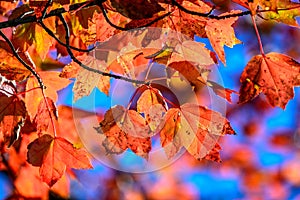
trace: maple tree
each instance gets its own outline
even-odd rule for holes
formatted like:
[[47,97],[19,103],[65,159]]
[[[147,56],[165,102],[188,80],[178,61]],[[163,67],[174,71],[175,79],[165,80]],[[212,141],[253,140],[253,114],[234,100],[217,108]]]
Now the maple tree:
[[[62,1],[50,0],[8,1],[0,1],[0,11],[4,18],[0,24],[0,75],[0,125],[1,169],[8,171],[13,181],[15,191],[11,198],[31,197],[47,198],[47,191],[59,192],[54,187],[59,184],[68,187],[68,181],[60,182],[65,173],[72,174],[71,168],[80,169],[92,168],[91,157],[84,148],[77,135],[64,128],[65,122],[60,120],[66,107],[56,105],[58,97],[57,92],[73,82],[74,102],[88,95],[96,88],[107,95],[111,95],[111,80],[119,80],[133,84],[134,89],[127,106],[115,105],[106,111],[99,123],[94,125],[94,129],[105,138],[101,145],[105,148],[106,154],[120,154],[129,149],[138,156],[148,159],[152,148],[151,140],[159,135],[161,145],[168,159],[172,159],[183,147],[195,158],[221,162],[219,140],[221,136],[235,134],[228,120],[220,113],[201,105],[201,89],[208,87],[217,95],[232,103],[231,96],[237,92],[223,86],[210,78],[212,66],[222,63],[226,65],[224,46],[232,47],[243,42],[236,37],[234,24],[241,17],[250,15],[257,37],[260,54],[251,57],[240,78],[239,103],[246,103],[261,93],[265,94],[270,105],[285,108],[289,100],[294,97],[294,87],[300,85],[300,64],[290,56],[275,52],[265,53],[256,22],[256,18],[274,21],[297,27],[296,17],[300,15],[300,4],[285,0],[268,1],[262,0],[233,0],[232,4],[239,5],[244,11],[229,8],[225,11],[214,4],[199,0],[142,0],[138,1],[100,0],[66,0]],[[167,84],[175,80],[183,80],[192,86],[190,92],[196,94],[197,102],[181,102]],[[26,190],[21,188],[21,178],[26,173],[36,182],[44,182],[51,187],[40,188],[41,194],[33,193],[35,185]],[[165,85],[157,83],[155,78],[150,77],[151,70],[156,65],[164,66],[161,71]],[[195,36],[208,39],[212,47],[211,51],[203,44],[194,40]],[[70,63],[59,62],[60,57],[70,57]],[[70,117],[68,123],[74,123]]]

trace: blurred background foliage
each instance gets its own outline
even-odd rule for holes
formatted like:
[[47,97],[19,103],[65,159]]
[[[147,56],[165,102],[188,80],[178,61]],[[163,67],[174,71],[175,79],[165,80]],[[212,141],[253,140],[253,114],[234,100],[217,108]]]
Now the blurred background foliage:
[[[74,170],[74,178],[71,177],[70,199],[209,199],[300,199],[300,93],[299,88],[295,88],[295,98],[289,102],[285,110],[278,108],[271,108],[262,94],[253,101],[243,105],[236,104],[238,98],[235,94],[232,105],[228,103],[227,116],[238,135],[224,137],[221,143],[222,149],[221,153],[222,163],[215,163],[207,161],[198,161],[186,153],[174,163],[160,170],[148,173],[132,174],[114,170],[94,159],[94,170]],[[249,16],[244,16],[239,19],[235,26],[237,38],[241,40],[244,44],[237,45],[232,49],[225,47],[227,64],[224,68],[221,63],[219,68],[225,87],[238,91],[240,85],[239,77],[247,62],[254,55],[259,53],[256,37]],[[258,24],[264,46],[266,52],[274,51],[287,54],[299,61],[300,57],[300,33],[299,29],[280,24],[259,20]],[[10,181],[5,173],[0,172],[0,199],[5,199],[12,191]],[[105,111],[109,105],[110,99],[104,95],[94,90],[93,95],[97,96],[96,106],[101,111]],[[61,92],[59,103],[72,106],[71,90],[72,85]],[[85,108],[86,103],[83,97],[81,108]],[[58,198],[53,194],[52,199]],[[223,4],[224,1],[216,3]]]

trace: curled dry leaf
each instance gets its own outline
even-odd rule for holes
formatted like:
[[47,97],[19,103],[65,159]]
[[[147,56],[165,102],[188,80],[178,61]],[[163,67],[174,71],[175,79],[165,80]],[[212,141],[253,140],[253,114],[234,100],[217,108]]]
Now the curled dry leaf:
[[149,132],[149,128],[146,124],[144,119],[136,111],[132,110],[128,110],[126,111],[124,107],[120,106],[115,106],[108,110],[105,114],[104,119],[100,122],[100,126],[95,128],[99,133],[103,133],[106,137],[102,144],[105,147],[107,154],[119,154],[124,152],[128,148],[141,157],[148,158],[148,154],[151,149],[151,144],[150,137],[147,136]]
[[[88,96],[96,86],[101,92],[102,92],[108,95],[110,86],[110,77],[99,74],[83,68],[80,68],[80,69],[73,87],[74,97],[73,101],[75,102],[76,101],[84,96]],[[91,56],[87,56],[84,61],[82,61],[83,64],[91,68],[105,72],[108,72],[106,65],[107,64],[103,61],[98,60]]]
[[260,55],[254,56],[248,63],[243,72],[240,78],[240,81],[242,84],[240,88],[240,92],[239,103],[244,103],[252,99],[262,92],[266,95],[269,103],[273,106],[278,106],[284,109],[289,100],[294,97],[294,91],[293,86],[300,86],[300,64],[287,55],[272,52],[265,55],[266,56]]
[[85,150],[75,148],[70,142],[63,138],[57,137],[53,137],[49,134],[45,134],[32,142],[28,145],[27,161],[34,166],[40,167],[40,170],[39,170],[42,181],[47,183],[51,187],[61,178],[65,171],[67,167],[78,169],[87,169],[92,168],[92,166]]

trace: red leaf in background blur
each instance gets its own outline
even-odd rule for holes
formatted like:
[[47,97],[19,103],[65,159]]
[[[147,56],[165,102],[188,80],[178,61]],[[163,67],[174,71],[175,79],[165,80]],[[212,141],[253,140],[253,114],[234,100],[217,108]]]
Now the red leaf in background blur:
[[265,55],[266,56],[260,55],[254,56],[248,63],[243,72],[240,78],[240,81],[242,84],[240,88],[240,92],[239,103],[243,103],[247,102],[255,97],[262,92],[265,94],[269,102],[273,106],[278,106],[284,109],[289,100],[294,97],[294,91],[293,86],[300,86],[300,64],[289,56],[282,54],[272,52]]

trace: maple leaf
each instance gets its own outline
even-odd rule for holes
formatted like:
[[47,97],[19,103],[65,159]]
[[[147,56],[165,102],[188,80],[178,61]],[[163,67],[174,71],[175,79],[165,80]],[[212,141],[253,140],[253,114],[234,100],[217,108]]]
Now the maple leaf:
[[[171,58],[169,62],[182,61],[186,61],[194,63],[196,63],[201,66],[207,66],[214,65],[215,63],[211,56],[211,51],[209,51],[206,47],[205,49],[205,44],[189,40],[181,43],[177,44],[175,48],[176,54]],[[179,53],[181,58],[177,58]]]
[[[34,48],[43,61],[44,60],[50,48],[54,42],[54,38],[51,37],[39,24],[35,23],[27,23],[17,27],[17,28],[13,35],[13,39],[12,41],[16,48],[20,48],[24,53],[30,47]],[[55,18],[48,18],[43,20],[43,21],[48,28],[54,33],[56,32]]]
[[181,147],[185,147],[191,155],[193,155],[197,159],[203,159],[215,146],[219,137],[228,134],[235,134],[234,130],[231,127],[229,122],[226,118],[222,117],[220,113],[213,111],[201,106],[194,104],[187,103],[178,108],[172,108],[168,110],[164,118],[163,127],[160,132],[161,139],[161,143],[164,148],[168,158],[172,158],[181,148]]
[[299,26],[295,18],[298,16],[300,16],[300,4],[288,1],[282,1],[282,0],[278,2],[278,6],[276,3],[276,9],[269,9],[272,11],[268,12],[262,13],[262,15],[264,19],[268,19],[275,20],[275,21],[287,24],[291,26],[299,27]]
[[20,172],[17,177],[15,181],[15,186],[18,191],[23,197],[32,198],[39,198],[43,199],[48,197],[48,192],[49,188],[44,184],[43,185],[41,181],[39,178],[39,174],[38,169],[35,168],[27,164],[21,168]]
[[[192,39],[194,39],[195,34],[196,35],[200,37],[206,37],[205,27],[207,20],[207,18],[199,16],[195,16],[195,14],[192,18],[191,15],[187,13],[183,12],[181,12],[181,10],[177,8],[177,9],[173,11],[171,17],[166,19],[164,19],[164,23],[160,26],[172,29],[181,33],[187,36]],[[207,13],[211,11],[212,7],[207,3],[203,1],[184,1],[180,2],[178,1],[183,7],[187,9],[192,11],[196,11],[202,13]]]
[[[60,72],[48,71],[40,71],[42,72],[38,72],[46,87],[45,92],[45,96],[48,97],[54,101],[52,102],[56,102],[58,98],[57,93],[60,90],[64,88],[68,85],[69,85],[71,81],[64,78],[59,77]],[[42,93],[40,89],[35,89],[25,94],[25,102],[26,108],[31,119],[35,119],[34,118],[38,110],[38,107],[43,97]],[[26,89],[27,91],[40,86],[38,82],[34,76],[30,76],[26,84]],[[35,99],[35,102],[32,102],[32,99]]]
[[112,70],[113,72],[123,74],[128,76],[134,78],[143,71],[145,70],[148,62],[148,60],[143,56],[144,52],[143,50],[139,49],[132,45],[128,45],[128,46],[122,48],[122,49],[116,57],[116,59],[109,65],[108,69]]
[[10,80],[14,80],[18,82],[24,80],[29,76],[30,76],[31,72],[27,69],[15,58],[13,54],[6,50],[5,45],[3,41],[0,41],[0,66],[0,74],[4,76],[8,79]]
[[67,167],[78,169],[87,169],[92,168],[92,166],[85,150],[75,148],[70,142],[63,138],[57,137],[53,137],[49,134],[45,134],[32,142],[28,145],[27,161],[34,166],[40,167],[40,170],[39,170],[42,181],[47,183],[51,187],[61,178],[65,171]]
[[187,79],[192,86],[195,86],[195,90],[197,91],[201,89],[205,85],[211,88],[212,88],[216,95],[226,99],[229,102],[231,102],[231,94],[236,92],[227,88],[225,88],[217,83],[208,79],[208,75],[210,72],[210,70],[196,66],[196,65],[186,61],[180,61],[178,62],[173,62],[168,64],[168,67],[175,69],[177,71]]
[[284,109],[289,100],[294,97],[294,93],[293,86],[300,86],[300,64],[287,55],[272,52],[265,55],[257,55],[253,57],[248,63],[243,72],[240,78],[240,81],[242,84],[240,88],[240,92],[239,103],[244,103],[252,99],[262,92],[265,94],[269,102],[273,106],[278,106]]
[[112,6],[122,15],[132,19],[137,19],[150,18],[155,14],[159,12],[164,10],[163,7],[160,6],[157,1],[153,0],[141,0],[137,3],[133,3],[132,1],[126,0],[110,0]]
[[160,121],[162,117],[162,113],[166,111],[167,107],[167,105],[162,95],[158,89],[151,87],[150,87],[144,91],[143,92],[139,98],[137,102],[137,111],[140,113],[144,113],[146,120],[146,121],[149,125],[151,131],[155,132],[160,123]]
[[20,132],[21,128],[24,124],[24,121],[27,113],[26,110],[24,102],[16,95],[17,91],[16,86],[14,82],[9,81],[2,77],[0,77],[0,131],[1,141],[3,138],[4,144],[5,142],[8,146],[8,147],[12,145],[19,137]]
[[34,123],[36,124],[37,128],[37,133],[50,132],[54,132],[48,130],[51,125],[51,117],[52,119],[57,121],[58,119],[57,109],[53,101],[53,100],[48,97],[46,97],[46,99],[41,100],[37,113],[34,119]]
[[[108,95],[110,86],[110,77],[106,76],[81,68],[82,69],[80,69],[73,87],[74,97],[73,101],[75,102],[76,101],[84,96],[88,96],[96,86],[101,92],[102,92]],[[98,60],[91,56],[87,56],[85,60],[82,63],[87,66],[91,68],[99,70],[108,72],[106,65],[107,64],[103,61]]]
[[104,118],[105,119],[100,122],[100,126],[95,128],[99,133],[103,133],[106,137],[102,144],[105,148],[108,154],[119,154],[123,152],[128,148],[129,148],[136,154],[147,159],[149,153],[151,149],[151,143],[149,135],[149,127],[147,126],[145,121],[140,114],[133,110],[128,110],[126,111],[124,107],[118,105],[118,106],[113,107],[106,112]]
[[[226,65],[225,57],[224,46],[225,45],[232,48],[235,45],[241,43],[241,41],[236,38],[233,27],[232,26],[238,18],[239,17],[232,17],[230,18],[218,20],[214,19],[210,19],[208,20],[205,28],[207,36],[209,39],[220,60]],[[230,11],[232,12],[222,14],[219,16],[224,16],[224,15],[240,13],[242,11],[236,10]]]
[[[105,41],[109,38],[115,34],[116,30],[114,27],[107,25],[107,23],[104,17],[103,13],[94,12],[92,18],[88,20],[88,28],[81,31],[79,36],[80,36],[83,42],[88,45],[93,44],[97,41],[101,42]],[[109,10],[107,14],[111,22],[118,25],[122,20],[122,16],[120,15],[116,12],[111,12]]]
[[222,162],[220,154],[220,150],[222,150],[222,149],[219,143],[216,143],[215,147],[202,159],[213,161],[216,162],[220,162],[218,163]]

